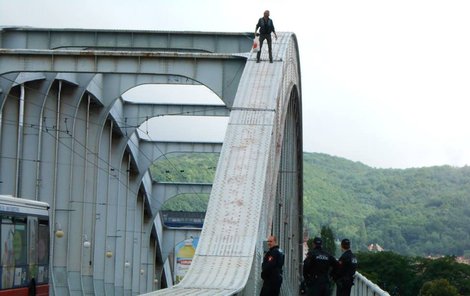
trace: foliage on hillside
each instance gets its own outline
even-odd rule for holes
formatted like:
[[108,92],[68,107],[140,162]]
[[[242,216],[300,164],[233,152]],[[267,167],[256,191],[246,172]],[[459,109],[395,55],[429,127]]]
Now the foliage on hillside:
[[[216,153],[173,153],[168,154],[156,161],[150,169],[153,179],[158,182],[196,183],[213,183],[214,175],[219,155]],[[190,192],[177,195],[171,198],[162,206],[162,210],[181,211],[206,211],[208,202],[209,195],[195,192]]]
[[151,170],[152,178],[158,182],[168,182],[191,183],[212,183],[219,155],[216,153],[172,153],[158,159],[150,169]]
[[[304,153],[304,225],[313,236],[318,235],[322,226],[328,225],[338,236],[338,240],[344,237],[350,238],[355,249],[365,249],[370,243],[377,243],[386,249],[400,254],[417,255],[462,255],[465,251],[470,252],[470,167],[457,168],[446,166],[406,169],[375,169],[358,162],[353,162],[345,159],[317,153]],[[177,154],[161,158],[151,169],[153,178],[159,182],[175,182],[212,183],[219,155],[212,153],[199,154]],[[171,210],[192,210],[191,195],[185,195],[182,201],[172,200]],[[197,209],[201,210],[207,206],[207,197],[199,198]]]
[[454,257],[444,257],[436,259],[431,259],[420,257],[413,257],[400,255],[392,252],[360,252],[356,254],[358,259],[359,265],[358,271],[393,296],[436,295],[470,295],[470,266],[465,264],[457,263]]
[[209,198],[209,194],[197,193],[186,193],[184,194],[179,194],[173,197],[166,201],[162,207],[162,210],[169,211],[176,211],[199,212],[206,212]]
[[304,206],[305,226],[314,232],[322,225],[330,225],[340,237],[349,237],[357,248],[362,248],[371,243],[377,243],[386,249],[402,254],[419,255],[439,254],[448,255],[461,255],[470,248],[470,167],[458,168],[446,166],[398,170],[399,169],[376,169],[344,159],[316,153],[304,153]]

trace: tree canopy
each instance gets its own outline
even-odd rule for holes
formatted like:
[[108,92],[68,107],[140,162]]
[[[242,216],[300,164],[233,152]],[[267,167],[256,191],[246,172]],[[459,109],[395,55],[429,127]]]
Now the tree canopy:
[[304,227],[315,233],[321,225],[329,225],[339,237],[349,237],[353,243],[353,248],[365,250],[369,244],[376,243],[389,250],[402,254],[427,256],[428,255],[462,255],[470,249],[470,167],[457,168],[448,166],[406,169],[378,169],[369,167],[361,163],[318,153],[304,153]]
[[359,266],[358,271],[393,296],[437,295],[441,296],[466,295],[470,295],[470,265],[455,262],[455,257],[448,256],[435,259],[420,257],[413,257],[401,255],[391,252],[358,252],[357,255]]

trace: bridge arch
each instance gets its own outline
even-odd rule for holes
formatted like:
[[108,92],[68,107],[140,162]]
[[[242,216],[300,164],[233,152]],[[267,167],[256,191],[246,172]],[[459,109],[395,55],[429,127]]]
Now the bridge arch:
[[[168,273],[158,254],[161,243],[161,225],[153,217],[158,204],[149,175],[139,160],[143,144],[133,128],[139,121],[135,112],[161,113],[165,106],[152,107],[150,111],[124,103],[120,97],[125,89],[144,83],[186,83],[186,77],[207,85],[224,100],[225,105],[216,112],[230,113],[229,125],[221,152],[222,160],[217,169],[208,212],[209,226],[203,230],[206,240],[198,250],[192,274],[213,265],[213,272],[221,269],[223,262],[230,262],[224,279],[213,273],[209,280],[189,275],[180,285],[171,290],[201,288],[207,289],[207,295],[257,292],[260,286],[259,267],[263,251],[262,242],[270,232],[276,233],[288,247],[289,257],[298,262],[302,253],[297,250],[301,237],[292,234],[303,226],[297,224],[301,202],[301,121],[301,93],[298,51],[295,35],[291,33],[279,33],[275,44],[274,63],[255,64],[250,50],[251,40],[246,33],[211,37],[199,35],[194,38],[175,33],[133,34],[105,32],[27,29],[16,30],[2,29],[0,57],[0,134],[2,155],[24,160],[19,164],[4,157],[0,159],[1,174],[0,193],[10,193],[12,188],[20,188],[21,192],[38,190],[34,198],[51,202],[52,208],[52,221],[62,223],[67,233],[64,240],[53,239],[52,294],[122,292],[142,293],[160,288],[155,281],[156,270]],[[26,87],[25,106],[25,119],[34,126],[34,134],[16,133],[22,129],[17,94]],[[298,265],[286,274],[285,293],[296,292],[299,272]],[[163,43],[162,34],[169,40],[214,41],[212,47],[196,46],[197,50],[191,51],[191,44]],[[87,250],[80,249],[83,234],[91,238],[92,248]],[[8,140],[16,139],[16,135],[32,145],[13,146]],[[152,47],[177,51],[141,51]],[[156,46],[151,39],[156,36],[162,43]],[[103,255],[109,250],[114,250],[111,259]],[[236,221],[243,221],[247,227],[242,230]],[[132,126],[124,118],[135,118]],[[25,169],[30,158],[33,169]],[[145,35],[150,45],[144,46]],[[13,178],[4,177],[13,171]],[[72,252],[81,256],[68,257]],[[274,206],[283,203],[282,209]]]
[[302,218],[300,212],[302,205],[302,189],[301,91],[297,44],[294,34],[286,34],[281,38],[284,42],[278,43],[277,60],[282,62],[272,66],[268,64],[255,64],[254,60],[249,60],[241,79],[230,117],[227,131],[211,194],[204,227],[196,254],[190,269],[181,283],[170,289],[153,292],[148,295],[175,295],[194,292],[200,295],[228,295],[237,293],[249,295],[259,293],[260,287],[259,274],[263,251],[262,243],[268,234],[273,233],[279,237],[282,245],[287,245],[287,255],[290,263],[283,290],[286,295],[295,295],[298,290],[298,281],[300,273],[302,236]]

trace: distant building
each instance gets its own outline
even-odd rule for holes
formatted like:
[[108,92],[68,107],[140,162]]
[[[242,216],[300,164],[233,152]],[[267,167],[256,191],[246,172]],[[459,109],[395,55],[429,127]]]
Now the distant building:
[[470,259],[465,257],[466,256],[458,256],[460,257],[456,257],[456,261],[459,263],[470,265]]
[[[455,258],[455,262],[459,263],[464,264],[470,265],[470,258],[466,258],[465,256],[456,256]],[[444,255],[432,256],[428,255],[430,256],[426,256],[427,259],[429,259],[433,260],[445,257]]]
[[371,244],[367,247],[369,251],[380,252],[384,251],[384,248],[382,247],[378,244]]

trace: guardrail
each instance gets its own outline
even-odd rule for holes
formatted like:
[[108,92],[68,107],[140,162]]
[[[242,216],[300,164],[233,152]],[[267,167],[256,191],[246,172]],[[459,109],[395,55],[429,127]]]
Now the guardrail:
[[387,292],[381,289],[380,287],[369,280],[364,276],[357,272],[356,272],[354,284],[351,291],[351,296],[389,296],[391,295]]

